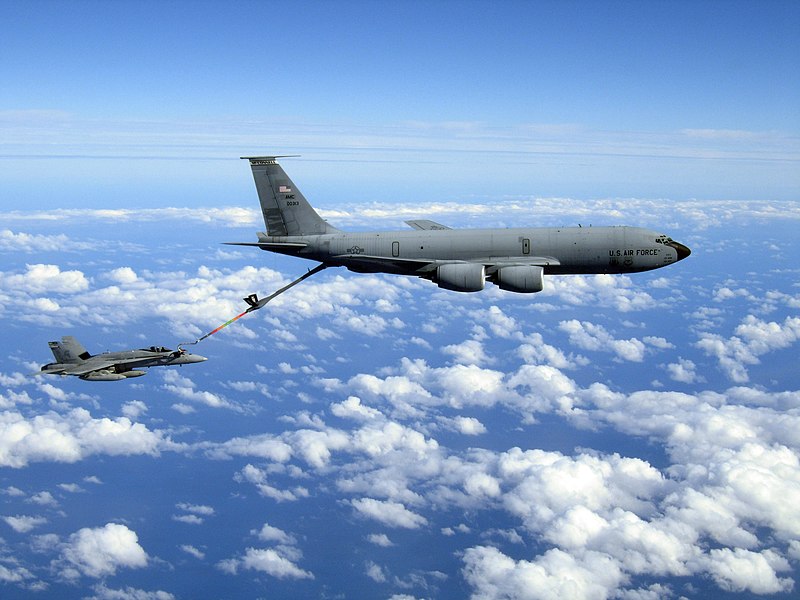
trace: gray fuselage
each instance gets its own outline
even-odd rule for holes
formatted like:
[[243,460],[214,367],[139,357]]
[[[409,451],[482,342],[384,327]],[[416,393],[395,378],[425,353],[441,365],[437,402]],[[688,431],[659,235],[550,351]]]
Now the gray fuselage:
[[318,261],[333,266],[344,266],[357,272],[384,272],[419,276],[432,269],[432,265],[444,262],[460,261],[486,264],[488,274],[500,266],[515,264],[540,264],[547,274],[625,273],[647,271],[668,265],[688,256],[688,248],[655,231],[637,227],[615,226],[606,227],[528,228],[453,230],[425,230],[370,232],[341,232],[328,234],[278,237],[259,233],[259,242],[269,244],[264,249]]

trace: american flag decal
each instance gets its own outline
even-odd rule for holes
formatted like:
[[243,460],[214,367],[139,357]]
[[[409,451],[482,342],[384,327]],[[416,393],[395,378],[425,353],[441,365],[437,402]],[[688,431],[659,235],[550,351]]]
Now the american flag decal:
[[292,191],[291,187],[283,185],[280,185],[279,188],[279,193],[291,193]]

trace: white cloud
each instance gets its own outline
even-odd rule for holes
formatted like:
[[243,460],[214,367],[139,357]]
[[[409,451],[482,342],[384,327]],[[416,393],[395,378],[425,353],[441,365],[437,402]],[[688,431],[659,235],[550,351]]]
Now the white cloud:
[[74,270],[68,271],[61,271],[57,265],[39,264],[28,264],[24,273],[11,275],[0,272],[0,289],[7,289],[29,294],[48,293],[75,294],[89,288],[89,282],[81,271]]
[[119,568],[144,568],[148,562],[148,556],[138,542],[138,535],[123,524],[109,523],[102,527],[82,529],[71,535],[62,550],[61,557],[63,566],[62,575],[70,579],[76,578],[81,574],[89,577],[98,578],[114,575]]
[[144,425],[131,422],[126,416],[115,419],[104,418],[94,419],[86,409],[76,408],[64,416],[51,412],[28,419],[18,412],[8,411],[0,413],[0,465],[18,468],[26,466],[30,462],[52,461],[57,462],[75,462],[93,454],[124,455],[146,454],[155,455],[167,444],[162,432],[149,430]]
[[265,549],[247,548],[244,555],[238,559],[230,559],[219,564],[220,569],[235,575],[240,569],[256,570],[280,579],[314,579],[314,575],[310,572],[300,568],[289,558],[283,555],[279,549]]
[[800,339],[800,317],[788,317],[781,323],[764,321],[752,315],[747,315],[734,331],[735,335],[726,339],[717,334],[702,333],[696,345],[708,355],[716,357],[721,368],[732,381],[739,383],[748,382],[749,376],[746,365],[755,365],[760,363],[759,357],[770,352],[788,347]]
[[473,339],[457,344],[449,345],[442,348],[442,352],[453,357],[454,362],[464,365],[482,365],[493,362],[487,355],[481,342]]
[[113,270],[108,273],[108,277],[117,283],[125,285],[126,284],[132,284],[139,280],[135,271],[130,267],[120,267]]
[[394,545],[391,541],[387,535],[382,533],[383,534],[371,534],[367,536],[367,540],[371,543],[378,546],[383,547],[391,547]]
[[453,418],[440,417],[438,421],[448,428],[458,432],[464,435],[480,435],[486,433],[487,430],[484,424],[476,418],[472,417],[457,416]]
[[255,533],[260,540],[267,542],[273,542],[284,545],[296,545],[296,539],[282,530],[265,523],[260,530],[250,533]]
[[0,230],[0,251],[29,252],[65,252],[80,250],[88,250],[93,248],[93,244],[72,240],[64,234],[49,235],[31,234],[23,232],[16,233],[8,229]]
[[427,524],[427,520],[424,517],[409,510],[399,503],[390,501],[383,501],[369,498],[352,499],[351,504],[358,512],[364,516],[377,521],[387,526],[395,528],[417,529]]
[[613,352],[620,359],[635,362],[643,362],[646,347],[643,342],[636,338],[625,340],[616,339],[601,326],[587,322],[581,322],[577,320],[561,321],[558,328],[569,335],[570,342],[585,350]]
[[382,418],[382,413],[375,409],[362,404],[361,399],[355,396],[349,396],[347,399],[339,403],[332,404],[330,408],[332,414],[338,417],[351,419],[359,421],[367,421]]
[[472,587],[476,596],[487,599],[500,598],[538,599],[549,598],[597,599],[609,597],[627,579],[616,563],[608,557],[600,553],[588,552],[580,559],[558,549],[551,550],[533,561],[514,560],[493,547],[480,546],[467,549],[463,557],[464,564],[463,573],[467,581]]
[[590,276],[551,277],[546,280],[545,290],[541,293],[543,298],[555,296],[560,305],[575,306],[605,306],[622,313],[637,311],[650,310],[658,306],[658,302],[648,293],[638,288],[630,277],[623,275],[592,275]]
[[172,520],[186,524],[195,525],[201,525],[204,523],[204,519],[194,514],[185,514],[183,515],[173,515]]
[[205,557],[205,553],[194,546],[190,545],[181,545],[180,549],[190,555],[202,561]]
[[183,399],[205,405],[212,408],[225,408],[233,410],[241,410],[238,406],[221,396],[208,391],[198,390],[196,385],[192,380],[187,377],[183,376],[174,369],[166,369],[161,372],[165,385],[162,386],[165,390]]
[[372,561],[368,561],[365,566],[366,566],[365,574],[371,579],[377,583],[384,583],[387,579],[386,575],[381,567]]
[[793,587],[793,581],[788,578],[779,578],[775,571],[787,571],[792,570],[788,562],[771,550],[765,550],[759,553],[740,548],[733,549],[724,548],[710,550],[708,558],[704,561],[707,569],[715,581],[723,590],[737,592],[747,591],[756,594],[772,594],[790,592]]
[[264,469],[260,469],[250,464],[248,464],[234,476],[235,480],[241,482],[248,482],[256,486],[256,488],[262,496],[271,498],[276,501],[280,502],[287,501],[295,501],[300,498],[309,496],[308,490],[301,486],[296,486],[292,489],[280,489],[270,484],[268,477],[269,473]]
[[47,523],[47,519],[43,517],[37,517],[21,515],[15,516],[6,516],[1,518],[15,531],[19,533],[26,533],[37,527]]
[[154,591],[148,591],[130,587],[116,590],[109,588],[104,584],[94,585],[94,596],[89,597],[88,600],[175,600],[175,596],[168,592],[160,590]]
[[577,356],[571,354],[567,355],[561,350],[551,345],[545,343],[542,335],[537,332],[525,336],[526,343],[520,346],[517,351],[519,355],[525,362],[533,364],[546,364],[559,369],[572,369],[589,363],[588,359],[579,355]]
[[186,503],[179,503],[175,505],[179,509],[190,513],[205,516],[213,516],[215,512],[214,508],[209,506],[203,505],[194,505]]
[[671,363],[666,366],[667,371],[669,372],[670,378],[676,381],[689,384],[703,380],[696,372],[696,366],[694,362],[687,359],[679,358],[677,363]]
[[139,400],[134,400],[123,404],[121,410],[122,414],[129,419],[136,419],[148,411],[147,404]]
[[28,502],[36,504],[43,506],[57,506],[58,502],[50,491],[42,491],[30,497],[27,501]]
[[506,338],[521,339],[523,335],[519,324],[516,319],[506,314],[500,307],[494,305],[484,311],[480,311],[476,316],[478,320],[486,323],[490,330],[496,337],[506,339]]
[[23,567],[12,567],[10,568],[0,563],[0,582],[7,583],[21,583],[34,577],[32,573],[27,569]]

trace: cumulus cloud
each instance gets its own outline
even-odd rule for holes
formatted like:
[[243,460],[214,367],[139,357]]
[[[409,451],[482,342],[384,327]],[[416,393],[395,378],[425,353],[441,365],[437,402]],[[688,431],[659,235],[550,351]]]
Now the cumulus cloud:
[[652,309],[660,304],[648,293],[636,286],[630,277],[622,275],[592,275],[590,276],[553,277],[547,279],[544,291],[541,293],[543,298],[555,297],[559,305],[576,306],[606,306],[623,313],[648,310]]
[[396,502],[388,501],[382,501],[371,498],[352,499],[351,504],[359,514],[393,528],[417,529],[427,524],[427,520],[422,516],[411,511],[401,504]]
[[760,595],[790,592],[793,588],[793,581],[788,578],[779,578],[775,571],[788,571],[792,568],[787,561],[769,549],[759,553],[740,548],[724,548],[720,549],[712,549],[705,561],[706,567],[715,581],[724,591],[741,592],[745,591]]
[[463,574],[477,596],[483,598],[515,598],[535,600],[546,598],[572,598],[579,599],[606,598],[625,581],[625,576],[615,562],[603,554],[590,552],[580,559],[558,549],[551,550],[534,561],[514,560],[493,547],[480,546],[467,549],[464,554]]
[[581,322],[577,320],[561,321],[558,328],[569,335],[570,342],[585,350],[610,352],[616,355],[618,359],[635,362],[643,362],[646,346],[642,341],[636,338],[625,340],[616,339],[601,326],[587,322]]
[[386,534],[371,534],[367,536],[367,540],[371,543],[378,546],[383,547],[390,547],[394,545]]
[[446,428],[451,429],[465,435],[480,435],[487,432],[487,430],[484,424],[475,417],[470,417],[458,416],[453,418],[441,417],[439,418],[439,422],[443,424]]
[[260,530],[250,533],[255,533],[260,540],[285,545],[294,545],[297,543],[294,537],[282,530],[265,523]]
[[190,379],[182,375],[173,369],[167,369],[161,372],[165,384],[161,387],[167,391],[183,399],[198,403],[213,408],[225,408],[233,410],[242,410],[237,404],[231,402],[220,395],[207,391],[196,389],[197,385]]
[[280,550],[271,548],[267,549],[247,548],[243,556],[236,559],[229,559],[218,564],[219,568],[231,574],[235,574],[242,569],[258,571],[279,579],[314,579],[314,574],[299,567],[289,558],[283,555]]
[[13,274],[0,273],[0,289],[8,289],[29,294],[50,293],[73,294],[89,289],[89,282],[82,272],[77,270],[63,271],[56,265],[42,264],[27,265],[25,273]]
[[104,584],[100,584],[93,587],[94,596],[88,597],[88,600],[175,600],[175,596],[168,592],[160,590],[153,591],[149,591],[131,587],[127,587],[120,589],[113,589],[109,588]]
[[48,461],[73,463],[93,454],[124,455],[149,454],[157,455],[162,448],[168,445],[163,432],[150,430],[142,424],[131,422],[127,417],[94,419],[86,409],[77,408],[64,415],[51,412],[28,419],[18,412],[8,411],[0,413],[0,465],[19,468],[33,462]]
[[119,568],[142,568],[148,565],[148,556],[138,542],[138,535],[123,524],[109,523],[102,527],[96,528],[84,528],[71,535],[61,551],[62,575],[70,579],[83,575],[94,578],[99,578],[114,575]]
[[15,531],[19,533],[26,533],[37,527],[47,523],[47,519],[43,517],[39,517],[20,515],[15,516],[5,516],[1,518]]
[[493,362],[487,355],[481,342],[472,338],[459,344],[448,345],[442,348],[442,353],[452,356],[455,363],[466,365],[481,365]]
[[310,494],[307,489],[301,486],[295,486],[291,489],[281,489],[273,485],[269,481],[269,472],[265,469],[261,469],[250,464],[248,464],[235,475],[234,479],[239,482],[247,482],[253,484],[261,495],[272,499],[279,502],[288,501],[295,501],[301,498],[306,497]]
[[731,380],[737,383],[743,383],[749,380],[747,365],[756,365],[760,363],[759,357],[770,352],[792,346],[800,337],[800,317],[787,317],[782,323],[774,322],[766,322],[752,315],[747,315],[734,330],[735,335],[727,339],[717,334],[702,333],[696,345],[708,355],[716,358],[721,368]]
[[256,535],[261,541],[274,544],[272,548],[247,548],[242,556],[224,560],[217,564],[218,568],[230,574],[236,575],[240,570],[245,569],[262,572],[279,579],[314,579],[314,575],[310,572],[299,567],[297,563],[302,557],[302,553],[297,547],[297,542],[294,536],[280,529],[265,523],[260,530],[251,532],[251,534]]
[[190,555],[202,561],[205,557],[205,553],[194,546],[190,545],[181,545],[180,549]]
[[666,368],[672,380],[689,384],[703,380],[696,372],[696,364],[692,361],[687,359],[679,358],[677,363],[671,363],[666,366]]
[[29,252],[61,252],[92,249],[93,245],[89,243],[72,240],[64,234],[48,235],[33,234],[22,232],[15,232],[4,228],[0,233],[0,251]]
[[122,414],[129,419],[136,419],[148,411],[147,404],[139,400],[134,400],[124,404],[121,409]]

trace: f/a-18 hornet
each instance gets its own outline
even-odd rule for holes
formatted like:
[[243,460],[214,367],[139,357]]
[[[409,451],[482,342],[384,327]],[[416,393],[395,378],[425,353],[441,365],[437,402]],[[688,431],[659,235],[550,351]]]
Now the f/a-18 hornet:
[[587,227],[480,229],[455,230],[429,220],[406,221],[412,230],[350,233],[339,230],[322,219],[277,162],[278,156],[244,157],[250,163],[267,231],[258,233],[258,242],[247,243],[235,242],[230,245],[255,246],[264,250],[319,261],[319,267],[341,266],[358,273],[386,273],[418,276],[435,282],[439,287],[460,292],[476,292],[483,289],[487,280],[504,290],[521,293],[533,293],[543,290],[543,274],[615,274],[641,272],[664,267],[688,257],[692,251],[664,234],[642,228],[625,226]]
[[142,376],[146,374],[141,368],[199,363],[207,360],[207,358],[181,350],[173,350],[163,347],[152,346],[148,348],[110,352],[92,355],[72,336],[63,336],[61,342],[51,341],[49,345],[57,362],[45,365],[41,369],[42,374],[72,375],[88,381],[117,381]]

